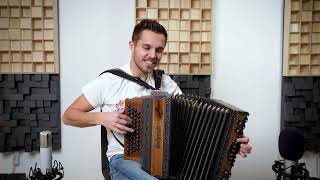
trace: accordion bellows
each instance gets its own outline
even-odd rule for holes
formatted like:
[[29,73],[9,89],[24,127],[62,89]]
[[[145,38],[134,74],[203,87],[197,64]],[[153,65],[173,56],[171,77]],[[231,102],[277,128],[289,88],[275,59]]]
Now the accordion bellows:
[[173,179],[226,180],[230,178],[231,174],[231,169],[234,164],[239,145],[236,141],[237,138],[242,136],[247,119],[248,113],[222,101],[184,95],[180,95],[172,96],[166,93],[155,91],[150,96],[128,99],[125,100],[125,113],[132,118],[133,122],[130,126],[136,131],[126,134],[124,144],[124,158],[133,161],[139,162],[144,170],[154,176],[161,179]]

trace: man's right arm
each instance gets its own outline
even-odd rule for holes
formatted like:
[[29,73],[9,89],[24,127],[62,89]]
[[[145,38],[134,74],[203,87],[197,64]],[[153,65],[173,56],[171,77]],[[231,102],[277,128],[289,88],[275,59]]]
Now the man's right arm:
[[126,132],[132,132],[132,129],[127,127],[131,122],[131,119],[123,113],[125,111],[111,112],[91,112],[94,108],[89,102],[83,94],[82,94],[68,107],[64,113],[63,118],[63,122],[67,125],[69,125],[77,127],[88,127],[98,125],[102,125],[107,128],[114,131],[114,132],[122,134],[126,134]]

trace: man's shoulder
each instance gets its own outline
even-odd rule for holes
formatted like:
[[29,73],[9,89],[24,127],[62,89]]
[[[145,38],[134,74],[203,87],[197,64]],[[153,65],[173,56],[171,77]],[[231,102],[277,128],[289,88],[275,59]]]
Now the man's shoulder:
[[121,71],[128,74],[131,74],[130,68],[129,64],[126,64],[122,66],[117,68],[112,68],[105,70],[102,72],[101,72],[99,76],[106,75],[104,74],[112,75],[109,77],[120,77],[114,74],[112,74],[118,71]]
[[118,76],[113,74],[110,72],[105,71],[101,73],[97,78],[97,79],[102,80],[106,80],[110,81],[117,80],[123,79],[122,78]]
[[162,77],[162,81],[164,81],[170,83],[174,83],[174,81],[169,75],[165,74],[163,74]]
[[127,71],[131,71],[130,70],[129,64],[126,64],[120,67],[107,69],[103,71],[98,75],[101,76],[107,77],[111,78],[113,78],[120,77],[116,75],[111,72],[121,71],[126,72],[124,73],[131,74]]
[[162,83],[161,81],[162,86],[167,87],[172,87],[170,88],[174,87],[174,89],[177,85],[177,84],[169,75],[165,74],[162,75],[162,81],[161,79]]
[[169,75],[165,74],[162,75],[161,90],[168,92],[172,94],[180,94],[182,93],[181,90],[178,85]]

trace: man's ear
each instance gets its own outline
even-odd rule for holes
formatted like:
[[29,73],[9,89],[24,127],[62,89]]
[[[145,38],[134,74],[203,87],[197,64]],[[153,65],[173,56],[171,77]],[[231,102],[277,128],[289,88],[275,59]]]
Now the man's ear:
[[133,41],[129,41],[129,47],[131,51],[132,53],[135,47],[135,43]]

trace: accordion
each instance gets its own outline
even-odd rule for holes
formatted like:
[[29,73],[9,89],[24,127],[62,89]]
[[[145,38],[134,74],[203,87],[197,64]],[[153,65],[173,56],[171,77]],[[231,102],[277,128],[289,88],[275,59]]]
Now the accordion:
[[135,131],[125,135],[124,144],[124,159],[131,160],[141,163],[142,169],[154,176],[161,179],[173,179],[226,180],[231,177],[231,169],[234,164],[237,153],[240,147],[236,140],[237,138],[242,136],[247,119],[248,113],[222,101],[185,95],[180,95],[172,96],[166,93],[158,91],[154,91],[150,96],[128,99],[125,100],[125,114],[132,118],[132,123],[130,126]]

